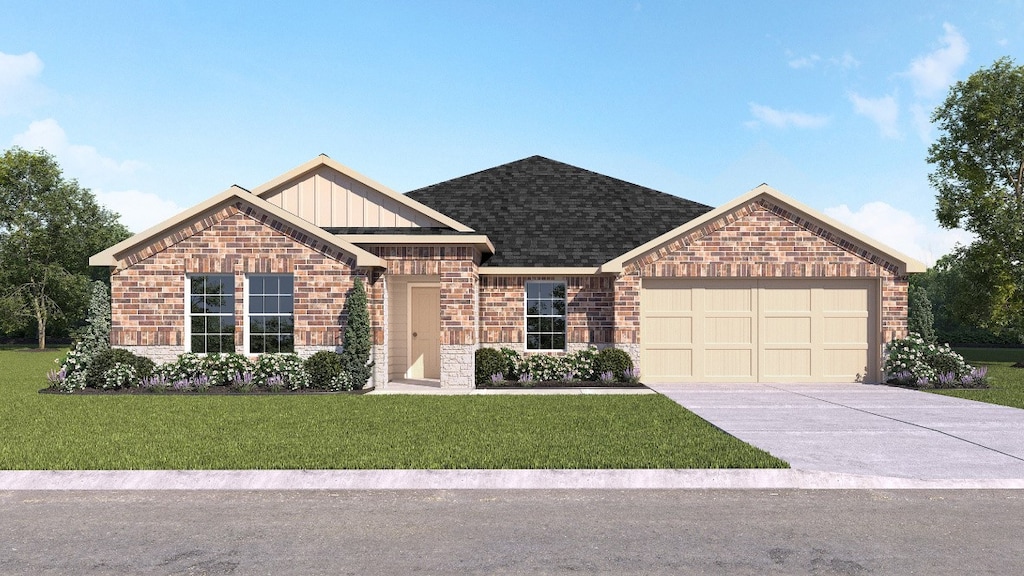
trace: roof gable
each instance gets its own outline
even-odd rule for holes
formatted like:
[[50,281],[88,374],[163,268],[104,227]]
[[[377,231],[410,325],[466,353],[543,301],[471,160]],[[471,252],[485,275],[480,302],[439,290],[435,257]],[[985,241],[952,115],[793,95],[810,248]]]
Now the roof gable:
[[323,154],[312,160],[256,188],[251,192],[270,203],[322,228],[376,227],[389,228],[415,227],[444,228],[466,232],[472,229],[449,217],[396,192],[348,168]]
[[595,267],[712,209],[708,206],[540,156],[527,158],[408,192],[406,196],[454,218],[491,239],[497,252],[484,266],[513,267]]
[[720,207],[686,223],[601,265],[601,272],[621,272],[625,265],[643,259],[657,258],[657,253],[664,252],[680,241],[691,242],[713,233],[730,224],[736,217],[736,212],[744,206],[758,202],[775,214],[831,244],[866,261],[903,274],[923,272],[927,269],[924,264],[838,222],[766,185],[762,185]]
[[236,206],[243,212],[252,212],[245,207],[250,207],[265,215],[261,220],[267,220],[269,225],[290,235],[299,237],[313,246],[321,245],[332,246],[337,250],[353,256],[357,266],[383,266],[383,260],[350,242],[325,232],[321,229],[237,186],[234,186],[210,199],[90,257],[89,264],[95,266],[109,266],[122,268],[133,263],[125,260],[132,256],[137,262],[165,246],[171,245],[214,224],[219,212],[232,205]]

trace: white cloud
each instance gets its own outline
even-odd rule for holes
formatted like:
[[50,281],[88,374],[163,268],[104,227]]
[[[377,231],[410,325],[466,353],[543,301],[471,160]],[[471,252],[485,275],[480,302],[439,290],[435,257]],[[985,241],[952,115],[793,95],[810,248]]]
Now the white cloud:
[[748,126],[754,127],[764,124],[780,128],[786,128],[791,126],[799,128],[819,128],[825,126],[829,120],[827,116],[817,115],[788,111],[780,111],[767,106],[754,103],[749,103],[750,111],[756,120],[747,123]]
[[843,56],[836,58],[830,58],[830,63],[845,69],[855,68],[860,66],[860,61],[856,59],[853,55],[848,52],[844,52]]
[[851,92],[849,98],[854,107],[855,112],[872,120],[878,127],[883,137],[888,138],[900,138],[900,133],[897,126],[899,115],[899,109],[895,96],[889,95],[878,98],[867,98]]
[[956,71],[965,62],[969,50],[969,46],[966,40],[955,27],[948,23],[943,23],[945,34],[942,38],[943,47],[912,61],[909,69],[906,74],[910,77],[916,94],[921,97],[931,98],[939,95],[947,89],[953,82]]
[[824,62],[827,66],[831,66],[847,69],[858,67],[861,63],[847,51],[838,57],[830,57],[826,60],[817,54],[792,58],[787,61],[788,66],[795,69],[808,69],[816,67],[818,64]]
[[93,190],[98,202],[121,216],[120,221],[131,231],[135,233],[145,230],[180,212],[184,209],[172,201],[161,198],[154,194],[133,190],[116,191],[106,192]]
[[822,59],[816,53],[811,55],[788,60],[788,65],[792,68],[798,69],[815,67],[813,66]]
[[130,186],[134,176],[144,164],[131,160],[119,161],[103,155],[93,146],[71,143],[66,133],[55,119],[47,119],[31,123],[26,131],[12,138],[12,144],[31,150],[45,149],[56,157],[66,177],[77,179],[84,186],[92,189],[99,203],[121,215],[121,222],[133,232],[142,231],[183,210],[175,202],[163,199],[154,194],[132,189],[117,189],[126,185]]
[[15,136],[12,140],[13,144],[29,150],[44,148],[58,159],[66,176],[79,179],[86,186],[93,187],[116,186],[125,178],[134,174],[143,164],[133,160],[119,161],[102,155],[92,146],[71,143],[63,129],[56,120],[52,118],[31,123],[26,131]]
[[33,52],[17,55],[12,55],[0,52],[0,115],[6,115],[29,109],[37,102],[45,91],[36,80],[43,70],[43,61]]
[[969,244],[975,238],[972,234],[960,229],[941,229],[935,221],[923,223],[910,213],[896,208],[884,202],[876,201],[865,204],[854,210],[845,204],[825,209],[825,214],[907,255],[917,259],[929,266],[933,265],[938,258],[950,252],[956,244]]

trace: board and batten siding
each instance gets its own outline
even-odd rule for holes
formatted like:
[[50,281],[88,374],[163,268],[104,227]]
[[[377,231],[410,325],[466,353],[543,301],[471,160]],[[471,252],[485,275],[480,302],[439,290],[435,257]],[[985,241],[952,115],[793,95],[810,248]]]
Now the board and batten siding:
[[265,200],[320,227],[380,227],[389,228],[442,226],[437,221],[418,213],[388,196],[328,167],[322,167],[265,196]]

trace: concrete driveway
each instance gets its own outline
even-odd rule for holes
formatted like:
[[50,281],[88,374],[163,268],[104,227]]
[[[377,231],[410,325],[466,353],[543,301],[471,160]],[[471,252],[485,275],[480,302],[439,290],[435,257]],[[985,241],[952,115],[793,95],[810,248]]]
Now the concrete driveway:
[[862,475],[919,479],[1024,479],[1024,410],[879,385],[851,384],[659,384],[650,386],[728,433],[788,461],[794,469]]

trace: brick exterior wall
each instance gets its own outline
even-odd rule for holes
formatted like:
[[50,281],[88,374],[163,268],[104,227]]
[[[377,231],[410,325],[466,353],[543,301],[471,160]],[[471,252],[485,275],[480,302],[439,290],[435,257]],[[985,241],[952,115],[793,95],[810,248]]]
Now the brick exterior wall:
[[[339,321],[346,294],[362,271],[355,270],[352,257],[320,242],[258,210],[238,202],[125,257],[111,276],[113,306],[112,315],[111,344],[145,352],[149,346],[155,356],[167,356],[167,346],[188,350],[184,337],[186,274],[199,273],[233,274],[235,278],[236,351],[243,352],[244,276],[250,273],[291,273],[294,278],[295,349],[332,348],[342,342],[342,333]],[[367,283],[368,292],[375,294],[374,287]]]
[[879,278],[882,286],[881,301],[882,338],[884,342],[907,335],[907,281],[896,264],[775,204],[763,199],[745,205],[627,264],[616,284],[616,343],[636,343],[639,331],[639,286],[641,277],[773,278]]
[[564,281],[566,285],[567,306],[566,311],[567,347],[577,344],[592,344],[596,346],[613,342],[614,320],[614,278],[610,276],[580,277],[527,276],[487,276],[480,276],[480,321],[479,340],[482,345],[492,346],[508,346],[519,350],[523,349],[525,338],[524,329],[525,283],[532,280],[545,280]]
[[363,277],[367,289],[379,385],[386,379],[388,342],[387,279],[391,274],[405,277],[428,276],[440,279],[442,385],[472,387],[472,353],[477,346],[510,346],[521,350],[525,339],[524,298],[526,280],[565,280],[567,291],[567,349],[574,350],[588,345],[621,347],[639,360],[641,282],[644,277],[760,278],[879,278],[881,285],[882,342],[907,334],[907,280],[894,263],[762,198],[749,203],[626,264],[622,274],[615,276],[478,276],[479,254],[472,246],[366,246],[367,250],[385,259],[386,270],[356,270],[354,258],[242,202],[236,202],[123,257],[112,274],[112,343],[161,358],[189,348],[184,340],[186,273],[231,273],[236,277],[236,350],[243,351],[243,278],[248,273],[290,273],[295,276],[295,349],[304,351],[339,346],[342,340],[340,311],[355,276]]

